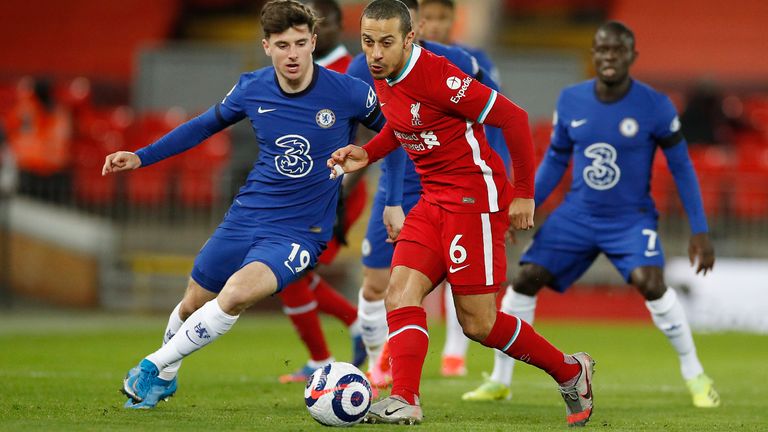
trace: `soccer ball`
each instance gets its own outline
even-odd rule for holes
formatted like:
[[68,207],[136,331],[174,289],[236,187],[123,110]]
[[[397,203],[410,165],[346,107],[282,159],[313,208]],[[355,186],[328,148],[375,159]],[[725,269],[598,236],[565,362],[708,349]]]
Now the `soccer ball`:
[[333,362],[328,365],[318,369],[307,379],[304,395],[307,408],[314,419],[325,426],[351,426],[362,421],[371,406],[372,393],[371,386],[365,375],[356,367],[351,364],[342,362]]

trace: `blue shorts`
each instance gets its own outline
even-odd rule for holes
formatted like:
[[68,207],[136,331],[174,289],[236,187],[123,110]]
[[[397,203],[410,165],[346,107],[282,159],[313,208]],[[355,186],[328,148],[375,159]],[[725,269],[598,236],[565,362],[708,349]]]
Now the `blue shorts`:
[[287,230],[281,234],[252,227],[238,226],[225,220],[217,229],[201,249],[195,260],[191,276],[194,281],[207,290],[216,293],[220,292],[231,275],[251,262],[262,262],[271,269],[277,280],[277,292],[281,291],[285,286],[298,279],[308,270],[315,266],[319,255],[325,247],[325,242],[317,241]]
[[572,285],[591,265],[600,253],[604,253],[628,283],[632,270],[642,266],[664,266],[664,253],[657,235],[658,215],[655,211],[630,213],[624,216],[596,216],[579,210],[569,205],[561,205],[548,218],[535,235],[531,243],[521,256],[520,263],[531,263],[540,265],[547,269],[555,278],[555,290],[562,292]]
[[[394,251],[394,244],[385,242],[388,237],[383,221],[383,213],[385,205],[385,193],[379,189],[375,195],[365,237],[362,244],[362,261],[363,265],[369,268],[389,268],[391,263]],[[406,216],[419,200],[421,193],[412,193],[408,194],[404,194],[402,206]]]

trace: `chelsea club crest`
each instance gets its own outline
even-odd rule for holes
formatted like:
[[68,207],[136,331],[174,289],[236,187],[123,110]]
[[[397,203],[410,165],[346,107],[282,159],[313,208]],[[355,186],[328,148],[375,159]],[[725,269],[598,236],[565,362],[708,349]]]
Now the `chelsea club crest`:
[[316,115],[316,122],[320,127],[325,128],[329,128],[335,123],[336,117],[333,111],[329,109],[323,109],[318,111]]

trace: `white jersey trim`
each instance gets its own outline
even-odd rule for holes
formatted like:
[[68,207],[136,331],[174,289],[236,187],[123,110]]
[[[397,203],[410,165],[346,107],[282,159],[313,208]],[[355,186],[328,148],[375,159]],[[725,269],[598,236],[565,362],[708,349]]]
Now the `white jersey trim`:
[[314,62],[323,67],[327,67],[338,60],[349,54],[347,49],[344,45],[340,44],[328,54],[324,57],[315,60]]
[[486,285],[492,285],[494,281],[493,268],[493,239],[490,220],[490,213],[481,213],[483,243],[484,261],[486,281]]
[[412,51],[406,64],[406,65],[397,77],[391,80],[386,78],[387,83],[391,86],[393,86],[406,78],[412,70],[421,54],[422,48],[413,42],[412,47]]
[[405,331],[410,330],[415,330],[419,331],[423,333],[429,338],[429,334],[428,333],[425,329],[420,326],[416,325],[407,325],[398,330],[394,332],[389,334],[387,340],[391,340],[391,339]]
[[498,200],[498,192],[493,179],[493,173],[491,169],[480,156],[480,145],[474,135],[473,125],[473,121],[467,121],[466,124],[467,125],[465,134],[466,142],[471,146],[473,160],[476,166],[480,168],[482,175],[487,187],[487,195],[489,208],[489,212],[493,213],[499,211]]
[[497,96],[497,92],[493,89],[489,98],[478,119],[478,123],[484,123],[486,118],[495,103]]

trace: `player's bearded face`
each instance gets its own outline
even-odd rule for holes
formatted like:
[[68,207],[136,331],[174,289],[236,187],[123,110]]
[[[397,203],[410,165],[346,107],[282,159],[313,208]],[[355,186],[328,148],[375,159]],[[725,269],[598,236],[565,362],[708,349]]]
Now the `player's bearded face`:
[[266,54],[271,57],[273,65],[277,73],[289,82],[303,81],[312,66],[312,53],[314,50],[316,42],[316,36],[311,33],[307,25],[302,25],[290,28],[282,33],[270,35],[269,39],[262,40],[262,44]]
[[406,53],[410,52],[409,48],[414,36],[413,30],[403,38],[400,27],[400,20],[396,18],[384,20],[377,20],[364,17],[361,22],[361,35],[362,47],[371,74],[374,79],[394,78],[404,66],[407,60]]
[[629,70],[635,59],[637,54],[629,37],[606,31],[599,31],[595,36],[593,43],[592,52],[593,62],[596,73],[599,80],[607,84],[618,84],[629,78]]

